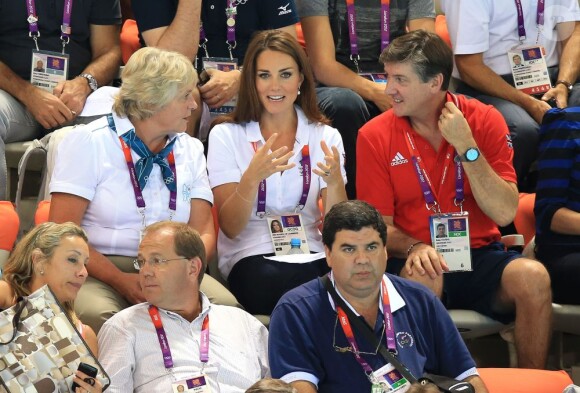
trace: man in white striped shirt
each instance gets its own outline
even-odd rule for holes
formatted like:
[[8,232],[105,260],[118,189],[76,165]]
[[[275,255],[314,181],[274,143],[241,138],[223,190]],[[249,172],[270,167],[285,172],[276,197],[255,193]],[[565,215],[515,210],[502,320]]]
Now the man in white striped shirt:
[[99,333],[99,359],[111,378],[110,392],[133,392],[162,393],[184,391],[209,392],[242,393],[256,381],[270,375],[267,357],[268,331],[259,321],[241,309],[211,304],[205,295],[198,290],[206,265],[204,247],[198,233],[186,224],[165,221],[146,227],[135,264],[140,271],[140,282],[147,302],[133,306],[118,313],[105,323]]

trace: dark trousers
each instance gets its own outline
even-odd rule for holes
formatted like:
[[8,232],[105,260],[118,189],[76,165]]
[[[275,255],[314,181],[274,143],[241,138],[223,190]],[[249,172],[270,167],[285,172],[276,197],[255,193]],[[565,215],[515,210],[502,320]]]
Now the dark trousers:
[[[330,272],[325,258],[308,263],[284,263],[265,259],[263,255],[257,255],[244,258],[237,262],[228,276],[228,282],[230,290],[249,313],[253,314],[270,315],[278,301],[284,293],[302,284]],[[274,254],[268,254],[264,256],[271,256]]]

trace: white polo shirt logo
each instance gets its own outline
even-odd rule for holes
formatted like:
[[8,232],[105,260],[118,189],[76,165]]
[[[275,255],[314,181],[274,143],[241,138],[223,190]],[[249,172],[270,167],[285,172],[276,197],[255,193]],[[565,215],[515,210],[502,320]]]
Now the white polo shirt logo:
[[404,156],[399,152],[397,152],[395,156],[391,161],[391,166],[395,166],[404,164],[408,163],[408,160],[404,158]]

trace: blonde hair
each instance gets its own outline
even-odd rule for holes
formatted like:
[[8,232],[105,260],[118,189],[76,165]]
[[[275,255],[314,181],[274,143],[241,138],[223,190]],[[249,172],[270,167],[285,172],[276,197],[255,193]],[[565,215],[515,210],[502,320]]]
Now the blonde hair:
[[145,120],[160,110],[178,96],[182,90],[197,83],[197,75],[190,60],[182,54],[151,47],[146,47],[138,50],[129,59],[122,72],[122,84],[113,104],[113,110],[118,116],[136,120]]
[[[84,230],[76,224],[69,222],[59,224],[51,222],[45,222],[35,227],[19,241],[9,258],[3,270],[3,280],[9,284],[16,298],[30,295],[31,292],[29,286],[35,274],[33,262],[33,254],[35,250],[39,250],[43,255],[47,262],[50,262],[55,250],[60,244],[61,240],[65,237],[78,237],[82,239],[88,244],[88,239]],[[63,304],[65,310],[71,319],[75,322],[79,320],[74,312],[74,302],[68,301]]]
[[279,379],[265,378],[255,383],[249,388],[247,389],[245,393],[297,393],[297,390],[287,383]]

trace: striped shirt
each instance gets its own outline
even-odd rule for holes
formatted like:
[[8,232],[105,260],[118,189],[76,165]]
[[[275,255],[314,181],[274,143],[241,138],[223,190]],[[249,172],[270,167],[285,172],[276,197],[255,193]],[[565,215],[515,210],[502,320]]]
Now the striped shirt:
[[540,154],[538,164],[539,179],[538,177],[536,200],[534,212],[536,217],[536,242],[539,246],[552,245],[580,250],[580,236],[560,234],[553,232],[550,228],[554,214],[561,208],[567,208],[576,212],[580,212],[580,107],[570,107],[565,109],[551,109],[545,114],[540,133]]

